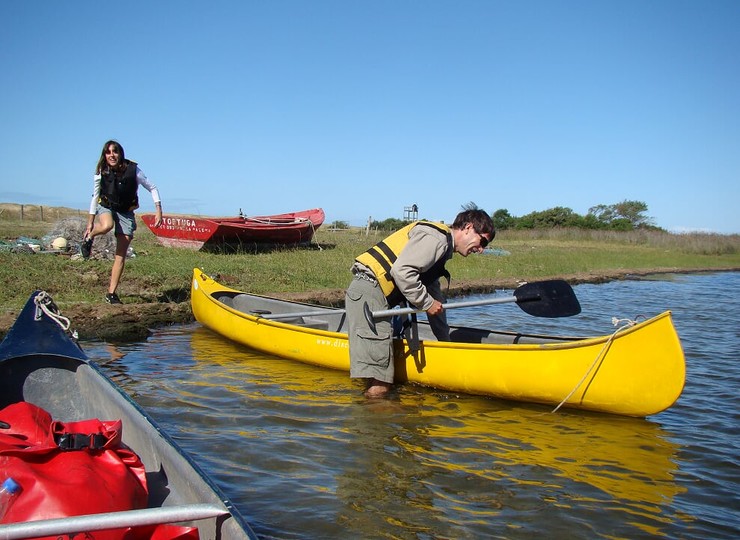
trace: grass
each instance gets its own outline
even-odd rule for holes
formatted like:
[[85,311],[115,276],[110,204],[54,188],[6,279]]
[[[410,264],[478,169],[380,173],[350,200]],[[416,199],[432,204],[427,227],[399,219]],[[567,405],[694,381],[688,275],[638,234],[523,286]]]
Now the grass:
[[[501,231],[491,246],[509,252],[504,256],[455,256],[448,266],[454,283],[471,282],[494,284],[518,279],[529,280],[556,277],[608,274],[623,271],[672,270],[676,271],[740,269],[740,235],[674,234],[656,231],[615,232],[566,230]],[[349,268],[355,256],[384,237],[384,233],[354,229],[335,231],[319,229],[311,247],[287,248],[255,253],[219,254],[162,247],[144,223],[140,222],[133,245],[136,256],[128,261],[118,293],[145,302],[188,300],[192,269],[198,267],[232,287],[260,294],[302,293],[308,291],[343,290],[349,282]],[[31,292],[38,289],[49,291],[60,306],[90,302],[99,303],[110,276],[111,262],[95,260],[84,261],[58,255],[13,253],[3,249],[0,253],[0,312],[21,308]],[[83,211],[46,209],[42,220],[27,207],[22,220],[6,203],[0,206],[0,239],[7,241],[22,236],[40,238],[48,234],[58,219],[71,216],[86,219]]]

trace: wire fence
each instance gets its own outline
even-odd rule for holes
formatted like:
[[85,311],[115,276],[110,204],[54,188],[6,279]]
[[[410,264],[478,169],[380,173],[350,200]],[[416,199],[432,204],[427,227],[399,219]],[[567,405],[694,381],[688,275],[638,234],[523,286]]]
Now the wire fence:
[[27,204],[5,203],[0,203],[0,219],[9,221],[48,222],[52,223],[64,218],[75,217],[86,217],[88,211],[79,209],[73,209],[65,207],[59,207]]

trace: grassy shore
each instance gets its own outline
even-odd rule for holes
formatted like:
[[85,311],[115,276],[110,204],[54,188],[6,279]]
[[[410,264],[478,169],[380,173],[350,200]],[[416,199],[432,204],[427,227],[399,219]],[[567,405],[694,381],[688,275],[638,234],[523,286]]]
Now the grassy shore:
[[[197,267],[228,285],[241,290],[328,305],[341,305],[349,276],[348,270],[354,257],[386,235],[357,229],[334,231],[318,229],[312,246],[230,254],[164,248],[141,221],[132,246],[137,256],[129,260],[118,292],[126,306],[101,305],[110,275],[111,260],[77,260],[67,254],[0,252],[0,335],[34,289],[49,291],[65,315],[71,313],[95,326],[112,309],[119,319],[136,318],[136,314],[159,313],[164,319],[145,320],[143,325],[185,320],[189,317],[189,295],[192,270]],[[740,269],[740,235],[681,234],[641,231],[625,233],[574,230],[548,230],[544,231],[501,231],[493,242],[494,252],[465,258],[455,256],[448,266],[452,276],[452,295],[513,287],[520,281],[560,277],[573,283],[606,281],[636,274]],[[44,238],[55,225],[51,220],[66,217],[63,213],[46,211],[45,221],[28,217],[28,208],[22,221],[2,204],[0,216],[0,240],[11,241],[19,237]],[[87,334],[92,337],[101,337],[100,329],[89,328]],[[84,219],[77,210],[69,210],[72,217]]]

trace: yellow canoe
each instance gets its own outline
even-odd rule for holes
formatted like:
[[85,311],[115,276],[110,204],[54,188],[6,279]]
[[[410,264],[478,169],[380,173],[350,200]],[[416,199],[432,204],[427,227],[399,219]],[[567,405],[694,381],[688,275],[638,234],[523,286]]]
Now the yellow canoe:
[[[671,406],[681,394],[685,380],[685,358],[670,315],[667,311],[646,321],[620,329],[609,335],[585,338],[535,335],[458,327],[451,327],[452,342],[437,342],[425,323],[419,322],[419,350],[413,351],[407,339],[395,340],[396,383],[410,382],[451,391],[639,417],[655,414]],[[349,353],[344,310],[305,304],[245,293],[220,284],[198,269],[194,269],[191,293],[192,312],[199,323],[230,339],[264,353],[349,372]]]

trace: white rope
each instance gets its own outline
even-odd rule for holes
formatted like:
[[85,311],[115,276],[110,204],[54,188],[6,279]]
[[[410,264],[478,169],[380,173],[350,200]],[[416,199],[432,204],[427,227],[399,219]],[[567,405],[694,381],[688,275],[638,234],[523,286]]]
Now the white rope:
[[317,248],[318,246],[319,251],[323,251],[323,249],[320,245],[316,239],[316,230],[313,221],[310,221],[310,227],[312,231],[312,237],[314,238]]
[[619,319],[615,317],[612,317],[612,325],[618,327],[608,339],[586,372],[580,380],[570,392],[551,412],[552,413],[556,412],[565,404],[584,382],[594,368],[604,357],[611,343],[618,333],[625,328],[633,326],[637,324],[637,320],[625,319]]
[[[34,301],[37,307],[36,319],[40,319],[39,310],[46,314],[50,319],[58,324],[65,332],[69,332],[70,324],[71,324],[69,319],[61,315],[55,305],[51,296],[45,291],[40,291],[35,298]],[[78,335],[76,330],[70,333],[77,340]]]

